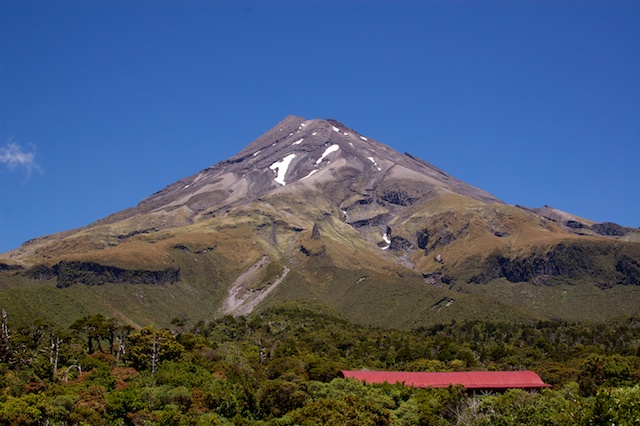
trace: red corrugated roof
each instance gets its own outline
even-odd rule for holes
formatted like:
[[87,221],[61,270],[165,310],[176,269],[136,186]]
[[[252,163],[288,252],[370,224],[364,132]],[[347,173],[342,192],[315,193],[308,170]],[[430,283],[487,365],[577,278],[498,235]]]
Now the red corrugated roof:
[[423,388],[427,387],[440,388],[452,385],[462,385],[468,389],[505,389],[512,388],[535,389],[551,386],[544,383],[540,377],[534,371],[482,371],[460,372],[408,372],[386,371],[342,371],[342,375],[346,378],[352,378],[369,383],[400,383],[410,386]]

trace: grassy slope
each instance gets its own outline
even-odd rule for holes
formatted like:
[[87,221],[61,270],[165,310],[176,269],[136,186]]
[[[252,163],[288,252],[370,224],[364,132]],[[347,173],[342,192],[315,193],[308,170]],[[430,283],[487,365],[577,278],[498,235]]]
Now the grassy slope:
[[571,285],[543,286],[536,286],[525,283],[511,283],[504,279],[499,279],[485,285],[465,285],[464,289],[471,295],[481,295],[496,300],[502,300],[505,304],[526,312],[530,315],[536,315],[541,318],[566,320],[571,321],[604,321],[614,317],[631,316],[640,314],[640,288],[633,286],[616,286],[610,289],[602,290],[587,282],[577,282]]
[[[406,268],[396,261],[399,254],[383,252],[371,241],[366,241],[357,230],[337,218],[343,213],[329,202],[298,201],[295,194],[289,194],[290,199],[270,200],[237,209],[226,215],[167,230],[147,232],[121,238],[132,230],[125,222],[80,232],[41,246],[36,258],[50,265],[61,259],[81,259],[125,268],[156,269],[177,265],[181,272],[181,283],[158,286],[111,284],[89,287],[80,284],[59,290],[53,281],[31,281],[12,272],[0,273],[0,304],[16,319],[42,318],[55,324],[66,325],[83,315],[98,313],[121,318],[135,326],[150,324],[165,326],[176,316],[193,322],[215,318],[233,280],[264,255],[269,256],[277,273],[287,264],[293,271],[257,310],[289,300],[314,305],[340,314],[352,321],[388,327],[411,328],[417,326],[462,319],[519,320],[554,318],[573,320],[600,320],[620,315],[638,315],[640,295],[633,286],[617,286],[608,290],[600,290],[591,283],[577,280],[569,284],[545,286],[509,282],[503,279],[480,285],[466,284],[465,277],[473,273],[491,253],[519,256],[549,247],[561,241],[602,242],[602,238],[572,236],[561,231],[555,224],[508,205],[489,205],[454,194],[441,196],[398,218],[392,225],[395,234],[411,240],[419,229],[430,228],[431,235],[428,250],[416,250],[404,258],[412,260],[418,272]],[[419,273],[441,271],[459,276],[451,288],[426,284]],[[300,245],[309,240],[314,223],[320,230],[321,238],[314,256],[306,257],[300,250]],[[436,243],[443,228],[456,237],[450,243],[440,245]],[[158,222],[135,217],[132,222],[156,226]],[[436,254],[442,255],[443,263],[435,261]],[[267,270],[265,280],[273,278]]]

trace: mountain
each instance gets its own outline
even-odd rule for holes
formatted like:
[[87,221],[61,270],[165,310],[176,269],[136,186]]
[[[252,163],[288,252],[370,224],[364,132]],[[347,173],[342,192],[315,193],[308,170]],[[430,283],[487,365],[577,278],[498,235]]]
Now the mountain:
[[317,306],[358,322],[386,326],[409,327],[464,318],[519,320],[558,318],[577,320],[599,319],[638,313],[640,274],[640,229],[593,222],[549,207],[531,208],[510,205],[410,154],[402,154],[333,120],[308,120],[290,115],[233,157],[172,184],[145,199],[136,206],[111,215],[85,227],[31,240],[17,249],[0,255],[0,304],[20,317],[37,316],[52,322],[65,322],[84,314],[99,312],[122,318],[133,325],[166,324],[175,316],[193,322],[223,315],[244,315],[287,301]]

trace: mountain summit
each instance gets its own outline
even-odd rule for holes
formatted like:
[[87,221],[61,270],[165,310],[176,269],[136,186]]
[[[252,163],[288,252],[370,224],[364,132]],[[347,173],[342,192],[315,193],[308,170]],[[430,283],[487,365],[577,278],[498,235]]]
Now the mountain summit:
[[0,292],[17,306],[51,315],[27,296],[36,290],[52,298],[87,305],[83,307],[126,317],[132,324],[159,323],[176,316],[195,320],[220,315],[243,315],[290,300],[329,308],[357,321],[406,327],[459,318],[603,318],[635,309],[626,289],[640,284],[640,231],[610,223],[599,224],[549,207],[535,208],[512,206],[410,154],[403,154],[334,120],[308,120],[290,115],[233,157],[176,182],[127,209],[79,229],[32,240],[0,257]]
[[[437,168],[409,154],[401,154],[389,147],[362,135],[334,120],[308,119],[289,116],[273,128],[251,143],[231,159],[219,163],[193,176],[183,179],[142,201],[138,207],[127,212],[132,215],[183,207],[193,221],[215,213],[219,209],[248,204],[266,196],[315,190],[328,184],[333,188],[327,195],[340,205],[353,196],[372,198],[373,193],[393,204],[407,205],[417,200],[424,200],[446,193],[456,193],[489,203],[501,202],[489,194],[453,178]],[[335,194],[336,186],[341,190]],[[398,188],[399,181],[404,188]]]

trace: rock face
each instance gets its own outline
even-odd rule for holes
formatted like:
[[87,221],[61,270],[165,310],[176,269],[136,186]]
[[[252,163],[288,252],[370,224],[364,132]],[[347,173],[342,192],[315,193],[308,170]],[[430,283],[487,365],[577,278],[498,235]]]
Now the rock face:
[[[137,206],[118,212],[83,228],[32,240],[16,250],[0,255],[0,290],[32,281],[55,282],[60,292],[73,285],[88,287],[130,284],[140,287],[180,291],[171,296],[205,300],[217,313],[247,314],[265,304],[292,299],[323,303],[340,312],[384,324],[383,312],[412,324],[421,322],[421,315],[441,315],[445,312],[490,312],[484,308],[468,308],[470,294],[481,292],[487,283],[528,283],[540,287],[583,284],[598,289],[611,289],[618,285],[640,285],[640,243],[640,231],[610,223],[598,223],[545,206],[541,208],[514,207],[410,154],[403,154],[334,120],[312,119],[289,116],[230,158],[172,184],[141,201]],[[415,303],[415,313],[393,308],[387,299]],[[484,294],[475,303],[507,304],[504,299]],[[438,310],[420,311],[422,306],[438,306]],[[120,305],[115,299],[108,306]]]
[[162,270],[135,270],[103,265],[92,262],[70,261],[63,261],[50,267],[43,265],[38,265],[26,271],[24,275],[35,280],[47,280],[55,278],[57,282],[57,287],[62,288],[68,287],[74,284],[99,285],[110,283],[120,283],[154,285],[161,285],[178,282],[180,278],[180,272],[178,268],[169,268]]
[[603,223],[598,223],[591,226],[591,228],[597,233],[601,235],[612,236],[623,236],[633,230],[630,229],[611,222],[605,222]]
[[0,263],[0,272],[13,271],[21,270],[23,268],[19,265],[15,265],[3,263]]
[[301,241],[300,247],[300,251],[307,256],[317,256],[321,257],[325,255],[326,251],[326,246],[322,240],[321,236],[320,229],[317,223],[314,223],[313,227],[309,236],[304,236]]
[[559,243],[545,252],[537,252],[511,258],[495,254],[487,258],[480,274],[475,275],[469,279],[469,283],[482,284],[498,278],[505,278],[512,283],[529,282],[536,284],[549,284],[566,282],[575,279],[589,280],[601,288],[610,288],[616,285],[638,285],[640,274],[640,263],[625,253],[624,248],[609,244],[577,242],[573,243]]
[[66,287],[73,284],[102,285],[108,283],[121,283],[155,285],[161,285],[180,281],[180,270],[177,268],[170,268],[162,270],[130,270],[117,267],[101,265],[96,263],[72,261],[73,262],[62,262],[58,265],[57,284],[58,287]]

